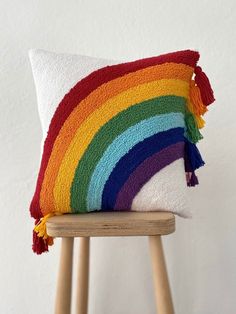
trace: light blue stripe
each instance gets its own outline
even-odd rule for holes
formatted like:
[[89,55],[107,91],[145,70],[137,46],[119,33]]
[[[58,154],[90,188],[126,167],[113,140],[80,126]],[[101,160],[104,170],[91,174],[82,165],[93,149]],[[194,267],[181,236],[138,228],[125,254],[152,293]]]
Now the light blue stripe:
[[185,127],[184,119],[184,115],[181,113],[170,113],[152,117],[144,120],[129,128],[124,132],[119,135],[108,147],[99,161],[91,177],[91,178],[88,190],[87,201],[87,210],[89,211],[101,209],[102,199],[102,195],[105,184],[109,177],[117,162],[134,146],[145,139],[151,136],[160,132],[166,131],[173,128],[181,127]]

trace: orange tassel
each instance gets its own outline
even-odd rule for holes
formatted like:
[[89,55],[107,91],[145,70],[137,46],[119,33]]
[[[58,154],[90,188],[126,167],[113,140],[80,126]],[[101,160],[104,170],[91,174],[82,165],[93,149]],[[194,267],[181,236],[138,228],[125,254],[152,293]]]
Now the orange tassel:
[[207,111],[207,107],[203,104],[199,87],[196,85],[194,81],[191,81],[190,86],[190,99],[193,105],[193,110],[196,115],[199,116],[203,115]]

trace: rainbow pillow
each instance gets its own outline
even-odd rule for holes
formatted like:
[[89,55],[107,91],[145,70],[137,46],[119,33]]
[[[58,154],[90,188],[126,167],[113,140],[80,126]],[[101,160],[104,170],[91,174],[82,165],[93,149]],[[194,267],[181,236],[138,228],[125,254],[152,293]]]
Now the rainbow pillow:
[[124,63],[82,56],[49,53],[41,50],[31,50],[30,56],[36,87],[40,115],[44,136],[44,144],[41,163],[35,192],[30,208],[31,215],[35,218],[34,239],[33,250],[39,254],[48,250],[48,245],[52,244],[52,239],[47,235],[45,223],[49,216],[70,213],[84,213],[94,211],[126,210],[143,211],[151,211],[155,210],[170,211],[181,216],[188,216],[185,206],[185,198],[186,186],[193,186],[199,183],[194,171],[204,164],[195,143],[203,137],[199,131],[204,125],[202,116],[207,110],[207,106],[214,101],[213,93],[208,79],[197,63],[200,53],[191,50],[181,51]]

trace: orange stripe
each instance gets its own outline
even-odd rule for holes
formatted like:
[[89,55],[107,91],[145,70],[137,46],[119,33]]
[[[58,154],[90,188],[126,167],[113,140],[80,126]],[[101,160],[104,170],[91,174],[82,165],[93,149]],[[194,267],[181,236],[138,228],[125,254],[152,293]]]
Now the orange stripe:
[[79,103],[72,112],[63,125],[54,143],[52,152],[45,173],[40,196],[40,206],[43,214],[45,215],[54,210],[53,199],[53,189],[62,160],[77,130],[90,114],[103,104],[104,102],[118,94],[133,87],[146,83],[163,79],[177,79],[189,82],[193,72],[193,68],[182,64],[168,63],[164,64],[150,67],[125,75],[100,86]]

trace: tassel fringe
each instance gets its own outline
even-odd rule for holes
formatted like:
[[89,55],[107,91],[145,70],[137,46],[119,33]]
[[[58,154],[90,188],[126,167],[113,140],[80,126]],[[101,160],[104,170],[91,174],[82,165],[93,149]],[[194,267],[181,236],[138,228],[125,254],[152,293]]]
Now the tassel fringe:
[[39,255],[45,252],[48,252],[48,244],[46,239],[45,241],[42,237],[38,237],[37,233],[34,230],[33,232],[33,241],[32,248],[33,252]]
[[51,237],[47,234],[46,225],[47,220],[51,217],[57,215],[62,215],[62,213],[57,213],[53,212],[55,213],[50,213],[39,219],[36,219],[35,226],[33,232],[33,243],[32,248],[34,253],[35,252],[37,254],[41,254],[48,251],[48,246],[54,245],[53,244],[53,238]]
[[198,128],[197,123],[193,114],[189,112],[188,111],[185,115],[186,130],[186,134],[185,135],[190,142],[196,143],[203,138],[203,137]]
[[185,166],[185,172],[193,172],[197,169],[203,166],[204,166],[205,162],[204,162],[198,149],[196,145],[187,140],[186,139],[185,146],[185,152],[184,156]]
[[187,181],[187,185],[190,187],[194,186],[198,184],[198,180],[196,175],[195,174],[195,170],[203,166],[204,166],[205,162],[204,162],[198,149],[196,145],[187,140],[186,139],[185,145],[185,149],[184,160],[186,176]]
[[196,85],[195,81],[192,80],[190,84],[190,99],[194,106],[193,111],[196,115],[200,116],[205,114],[205,111],[206,113],[208,109],[207,108],[204,104],[202,100],[200,90],[198,86]]
[[[45,240],[41,237],[38,236],[35,230],[33,230],[33,240],[32,249],[34,253],[38,254],[38,255],[48,251],[48,245],[47,240]],[[40,221],[40,219],[36,219],[35,221],[35,225],[37,225]]]
[[204,127],[205,126],[205,122],[203,118],[200,116],[195,116],[196,124],[197,122],[197,127],[200,129]]
[[207,106],[212,103],[215,99],[214,98],[213,91],[210,84],[209,80],[205,73],[202,70],[200,66],[196,66],[194,71],[195,75],[194,80],[191,80],[190,85],[189,93],[189,97],[187,101],[187,105],[185,117],[186,127],[186,133],[185,135],[188,140],[194,143],[196,143],[203,138],[199,130],[205,126],[205,122],[202,116],[208,111]]
[[193,187],[199,184],[198,178],[197,177],[195,173],[196,172],[192,172],[191,177],[187,184],[189,187]]
[[203,72],[201,67],[200,66],[196,66],[195,71],[195,82],[199,88],[200,89],[201,97],[202,101],[205,106],[207,106],[214,102],[215,98],[214,99],[214,94],[212,89],[208,78],[204,72]]

